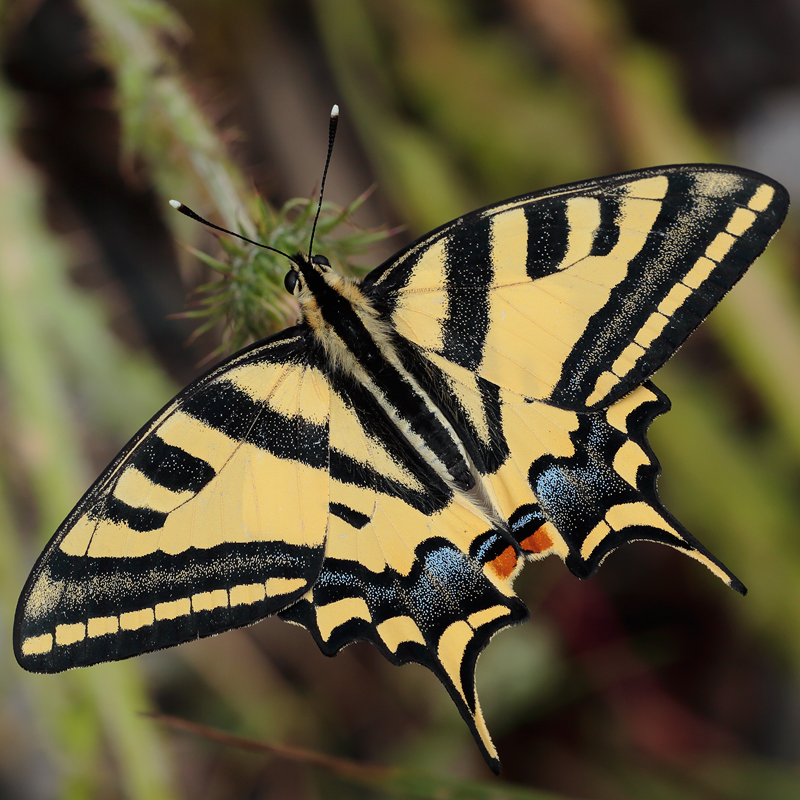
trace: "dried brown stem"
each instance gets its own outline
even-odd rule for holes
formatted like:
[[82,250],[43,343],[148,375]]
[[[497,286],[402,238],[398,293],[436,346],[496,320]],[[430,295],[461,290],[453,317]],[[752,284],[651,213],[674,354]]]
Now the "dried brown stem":
[[370,781],[385,780],[396,776],[398,770],[395,768],[363,763],[290,746],[264,742],[244,737],[236,736],[214,728],[169,715],[159,714],[145,714],[150,718],[171,728],[189,733],[217,743],[322,768],[347,778]]

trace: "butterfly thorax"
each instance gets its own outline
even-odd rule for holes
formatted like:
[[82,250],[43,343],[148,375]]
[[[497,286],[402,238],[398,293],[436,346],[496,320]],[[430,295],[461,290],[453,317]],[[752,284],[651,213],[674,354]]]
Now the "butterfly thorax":
[[391,422],[408,441],[431,462],[443,479],[456,490],[468,494],[494,524],[504,526],[504,521],[482,489],[480,477],[458,435],[438,405],[430,391],[404,367],[400,343],[375,306],[374,300],[362,291],[359,282],[336,273],[327,263],[309,263],[303,258],[296,293],[302,315],[302,323],[308,326],[325,354],[327,363],[338,372],[346,374],[368,389],[378,402]]

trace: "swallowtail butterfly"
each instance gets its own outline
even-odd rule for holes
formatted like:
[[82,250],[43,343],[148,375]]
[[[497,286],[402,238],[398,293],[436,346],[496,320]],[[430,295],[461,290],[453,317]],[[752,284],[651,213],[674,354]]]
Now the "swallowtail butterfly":
[[700,561],[732,588],[744,593],[742,584],[664,509],[655,491],[659,465],[646,440],[648,425],[670,402],[649,380],[739,279],[780,227],[789,205],[785,188],[758,173],[727,166],[684,165],[653,168],[552,188],[479,209],[428,233],[358,281],[336,273],[323,255],[293,255],[285,284],[301,308],[298,324],[237,353],[191,384],[144,426],[82,498],[41,554],[21,595],[14,628],[14,653],[24,669],[47,673],[125,658],[278,616],[306,628],[329,656],[355,640],[369,640],[393,663],[420,662],[441,678],[493,770],[500,766],[474,691],[475,660],[495,633],[528,617],[511,584],[525,562],[556,554],[578,578],[590,577],[611,551],[630,540],[660,541]]

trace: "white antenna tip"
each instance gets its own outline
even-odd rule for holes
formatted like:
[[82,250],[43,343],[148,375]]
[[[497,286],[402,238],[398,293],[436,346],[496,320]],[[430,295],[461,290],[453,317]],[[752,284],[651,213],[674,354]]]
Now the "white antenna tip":
[[169,203],[172,207],[176,209],[180,209],[181,208],[183,204],[176,200],[170,198]]
[[339,108],[338,104],[334,104],[331,111],[331,118],[334,118],[339,116]]

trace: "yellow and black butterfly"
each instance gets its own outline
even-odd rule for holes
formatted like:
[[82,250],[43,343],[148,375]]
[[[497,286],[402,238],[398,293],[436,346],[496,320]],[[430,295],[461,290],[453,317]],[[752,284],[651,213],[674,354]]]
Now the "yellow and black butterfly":
[[495,772],[500,766],[480,710],[473,679],[477,656],[496,632],[528,617],[511,585],[523,562],[556,553],[580,579],[590,576],[609,553],[626,541],[649,540],[672,546],[701,561],[732,588],[744,593],[743,585],[663,508],[655,491],[659,465],[645,438],[650,422],[670,407],[667,398],[649,380],[762,252],[785,218],[789,197],[781,185],[755,172],[725,166],[683,165],[647,169],[533,193],[470,213],[426,234],[359,281],[338,275],[323,256],[293,255],[285,283],[301,307],[299,324],[239,352],[187,387],[138,433],[84,496],[53,537],[32,571],[18,605],[14,633],[16,659],[28,671],[53,672],[128,657],[256,622],[272,614],[306,627],[329,656],[355,640],[369,640],[393,663],[420,662],[441,678]]

